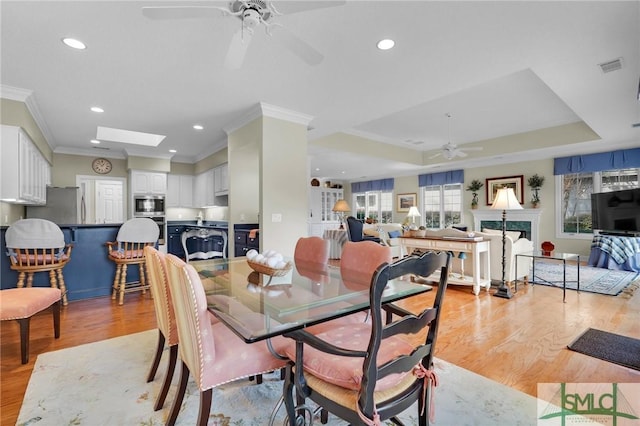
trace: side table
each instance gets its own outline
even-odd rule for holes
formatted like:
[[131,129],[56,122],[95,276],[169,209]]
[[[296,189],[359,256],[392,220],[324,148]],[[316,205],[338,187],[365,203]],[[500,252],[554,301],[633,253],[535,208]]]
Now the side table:
[[[533,259],[531,283],[535,285],[535,266],[536,260],[555,260],[562,261],[563,267],[563,303],[566,303],[566,265],[568,260],[575,260],[577,267],[577,291],[580,292],[580,254],[570,253],[551,252],[551,253],[539,251],[535,251],[533,252],[516,254],[515,271],[515,278],[514,282],[515,286],[515,291],[517,292],[518,275],[517,272],[517,256],[529,257]],[[553,283],[545,280],[544,281],[553,286]]]
[[344,229],[332,229],[328,230],[325,230],[323,234],[323,238],[330,241],[330,252],[329,259],[340,259],[341,257],[342,247],[347,240],[347,231]]

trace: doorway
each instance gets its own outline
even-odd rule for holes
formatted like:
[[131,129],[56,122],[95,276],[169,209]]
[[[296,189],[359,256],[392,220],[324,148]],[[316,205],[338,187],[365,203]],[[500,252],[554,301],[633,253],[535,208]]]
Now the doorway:
[[76,175],[76,184],[80,189],[80,194],[81,200],[78,213],[81,223],[91,224],[96,223],[120,223],[124,222],[126,205],[125,190],[126,178],[117,178],[113,177],[108,179],[92,176]]

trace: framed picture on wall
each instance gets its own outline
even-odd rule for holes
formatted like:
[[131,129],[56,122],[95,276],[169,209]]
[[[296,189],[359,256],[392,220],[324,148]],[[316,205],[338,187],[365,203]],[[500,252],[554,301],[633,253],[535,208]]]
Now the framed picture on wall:
[[411,206],[416,206],[417,194],[415,193],[406,193],[402,194],[397,194],[397,205],[396,212],[408,212]]
[[489,206],[493,204],[498,188],[507,187],[513,188],[515,194],[520,204],[524,204],[523,193],[523,174],[518,176],[512,176],[492,178],[486,179],[486,199]]

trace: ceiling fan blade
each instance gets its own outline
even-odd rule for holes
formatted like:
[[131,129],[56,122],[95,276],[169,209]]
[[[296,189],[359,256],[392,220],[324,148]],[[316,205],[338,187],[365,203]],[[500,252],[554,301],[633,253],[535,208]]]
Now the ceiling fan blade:
[[442,155],[444,154],[442,152],[438,152],[438,153],[429,157],[429,159],[432,159]]
[[208,7],[202,6],[155,6],[153,7],[142,7],[142,13],[145,17],[158,20],[169,19],[183,19],[206,18],[218,18],[230,14],[230,11],[221,7],[212,6]]
[[452,157],[458,156],[459,157],[466,157],[469,155],[464,152],[460,150],[456,150],[458,151],[455,151]]
[[279,1],[275,3],[272,3],[273,7],[280,13],[287,15],[316,9],[340,6],[346,5],[346,1],[328,1],[319,0],[315,1]]
[[325,55],[323,55],[310,45],[288,30],[283,27],[277,27],[272,30],[272,37],[309,65],[317,65],[323,61]]
[[224,67],[230,70],[236,70],[241,67],[249,45],[253,35],[253,30],[240,28],[233,36],[225,59]]

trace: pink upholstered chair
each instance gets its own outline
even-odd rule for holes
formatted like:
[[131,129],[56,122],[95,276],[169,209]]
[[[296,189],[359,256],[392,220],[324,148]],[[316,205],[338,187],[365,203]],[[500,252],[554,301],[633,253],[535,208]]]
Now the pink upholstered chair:
[[342,253],[340,263],[340,270],[342,279],[345,285],[349,287],[370,287],[372,277],[377,267],[382,264],[392,262],[391,248],[372,241],[362,241],[360,242],[345,242]]
[[[153,381],[155,377],[164,349],[165,342],[169,349],[169,359],[162,387],[153,409],[157,411],[162,408],[172,381],[178,354],[178,337],[174,310],[169,288],[166,267],[166,255],[151,246],[147,246],[144,250],[146,267],[150,289],[153,297],[158,328],[158,340],[157,349],[147,378],[147,382]],[[217,318],[209,312],[209,319],[212,324],[218,322]]]
[[312,236],[310,237],[305,237],[299,238],[296,244],[294,252],[294,258],[295,262],[312,263],[323,265],[327,265],[330,252],[330,241],[316,236]]
[[[207,299],[199,276],[194,268],[177,257],[169,254],[166,258],[170,292],[175,310],[179,343],[179,352],[182,363],[181,375],[177,393],[166,425],[174,425],[180,410],[190,372],[193,376],[200,391],[200,405],[198,425],[206,426],[212,402],[212,389],[222,384],[239,379],[277,370],[284,366],[285,362],[271,354],[265,342],[247,344],[239,338],[225,325],[221,323],[211,324],[208,318]],[[278,353],[282,353],[287,339],[275,337],[272,341],[273,347]]]
[[6,230],[6,244],[11,263],[10,268],[18,272],[17,288],[23,288],[26,276],[26,286],[31,288],[35,272],[49,272],[50,287],[61,289],[63,305],[67,305],[67,292],[62,270],[69,261],[71,257],[72,244],[65,244],[63,232],[55,223],[44,219],[32,218],[18,220]]
[[29,342],[30,320],[32,316],[51,306],[52,306],[55,338],[59,338],[60,334],[60,310],[61,290],[56,288],[30,287],[32,288],[23,288],[7,289],[0,291],[0,320],[16,320],[20,326],[21,352],[21,359],[23,365],[29,362]]
[[[105,244],[108,248],[108,256],[116,265],[116,270],[113,287],[112,299],[116,299],[117,295],[119,305],[123,305],[125,292],[134,291],[141,291],[144,293],[148,287],[146,280],[145,270],[144,247],[156,245],[159,235],[159,227],[152,219],[146,218],[135,218],[127,220],[120,228],[115,242],[106,242]],[[126,281],[128,265],[138,265],[139,269],[139,281],[131,282]]]

